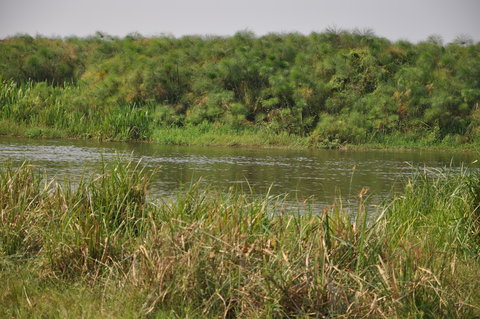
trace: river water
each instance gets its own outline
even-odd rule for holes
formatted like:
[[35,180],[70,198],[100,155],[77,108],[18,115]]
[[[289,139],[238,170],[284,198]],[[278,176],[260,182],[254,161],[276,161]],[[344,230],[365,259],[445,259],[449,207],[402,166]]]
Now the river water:
[[17,165],[25,160],[45,170],[47,174],[61,180],[77,180],[82,176],[94,174],[101,165],[102,157],[105,161],[120,156],[137,160],[141,159],[148,169],[157,169],[158,173],[154,176],[150,195],[155,198],[172,197],[184,185],[201,180],[202,185],[208,185],[220,190],[226,190],[231,187],[240,188],[247,192],[252,188],[255,194],[262,196],[268,193],[272,195],[289,194],[286,201],[293,205],[309,198],[319,206],[332,204],[336,198],[341,198],[344,206],[355,205],[357,194],[364,188],[368,188],[368,194],[371,203],[378,203],[398,189],[413,172],[420,170],[441,170],[446,169],[460,171],[462,167],[478,169],[480,153],[476,152],[415,151],[384,151],[296,150],[174,146],[140,143],[103,143],[88,141],[64,140],[39,140],[20,138],[0,137],[0,166],[10,161]]

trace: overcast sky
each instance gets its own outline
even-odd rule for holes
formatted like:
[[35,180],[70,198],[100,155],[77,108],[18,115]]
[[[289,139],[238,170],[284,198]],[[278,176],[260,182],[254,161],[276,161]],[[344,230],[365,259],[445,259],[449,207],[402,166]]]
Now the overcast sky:
[[415,42],[424,40],[431,35],[440,35],[445,42],[450,42],[460,35],[469,35],[475,42],[480,41],[480,0],[287,0],[137,0],[133,1],[121,0],[0,0],[0,39],[20,33],[37,34],[48,36],[88,36],[100,31],[113,35],[124,36],[129,33],[138,32],[146,36],[165,34],[177,36],[196,34],[203,35],[231,35],[240,30],[248,30],[260,35],[272,32],[300,32],[306,34],[323,31],[329,27],[351,30],[355,28],[362,29],[372,29],[376,34],[394,40],[405,39]]

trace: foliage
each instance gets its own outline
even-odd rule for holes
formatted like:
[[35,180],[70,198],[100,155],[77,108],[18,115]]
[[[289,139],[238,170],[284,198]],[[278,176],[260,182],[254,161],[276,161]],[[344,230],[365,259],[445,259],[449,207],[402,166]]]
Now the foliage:
[[240,32],[231,37],[211,37],[189,36],[174,38],[165,36],[146,38],[137,34],[118,39],[101,33],[87,38],[48,39],[43,37],[17,36],[0,41],[0,119],[16,123],[8,126],[18,133],[17,125],[38,129],[39,137],[54,131],[63,136],[122,140],[131,139],[151,139],[153,130],[165,127],[177,128],[207,122],[226,126],[267,128],[276,134],[289,134],[309,138],[311,143],[336,140],[340,143],[367,143],[390,135],[413,134],[418,140],[433,137],[431,145],[451,140],[451,136],[460,136],[460,143],[477,142],[480,138],[479,104],[480,100],[480,44],[460,39],[446,45],[434,36],[416,45],[405,41],[393,42],[376,36],[370,31],[345,31],[333,29],[320,34],[273,34],[257,37],[248,32]]

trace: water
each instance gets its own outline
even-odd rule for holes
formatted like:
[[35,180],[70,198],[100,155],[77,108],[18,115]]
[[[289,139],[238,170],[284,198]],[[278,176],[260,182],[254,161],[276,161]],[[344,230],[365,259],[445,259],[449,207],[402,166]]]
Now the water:
[[409,175],[419,169],[444,169],[459,170],[463,167],[479,168],[477,161],[480,155],[474,152],[406,151],[350,151],[328,150],[293,150],[238,148],[170,146],[140,143],[102,143],[89,141],[61,140],[37,140],[0,137],[0,166],[8,161],[20,164],[24,159],[45,170],[50,175],[60,180],[67,179],[77,180],[82,176],[94,173],[101,165],[102,158],[107,160],[120,155],[137,160],[142,159],[149,169],[157,168],[158,172],[154,177],[150,196],[157,198],[173,196],[181,186],[201,179],[201,183],[210,185],[221,190],[226,190],[231,187],[243,188],[247,192],[251,187],[256,194],[263,195],[268,193],[272,195],[289,194],[287,201],[292,205],[311,197],[320,206],[332,204],[336,198],[342,197],[345,206],[355,205],[357,195],[363,188],[367,188],[371,203],[380,203],[381,199],[390,196],[394,190],[399,189]]

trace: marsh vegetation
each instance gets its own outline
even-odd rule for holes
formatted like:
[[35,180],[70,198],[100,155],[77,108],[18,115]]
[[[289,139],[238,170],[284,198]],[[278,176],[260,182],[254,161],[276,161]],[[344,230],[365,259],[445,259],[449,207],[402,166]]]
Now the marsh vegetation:
[[[310,208],[308,199],[300,205],[288,205],[280,196],[251,190],[251,195],[236,187],[223,188],[193,183],[172,197],[148,197],[153,173],[140,162],[112,158],[97,165],[98,171],[78,179],[61,180],[28,163],[1,162],[0,180],[0,318],[63,317],[116,318],[184,318],[188,317],[261,318],[309,317],[330,318],[480,318],[480,194],[480,174],[476,170],[436,171],[431,175],[427,168],[404,177],[402,189],[385,197],[381,206],[371,207],[366,188],[360,190],[347,210],[339,197],[319,212]],[[480,44],[464,39],[444,44],[435,36],[417,44],[404,41],[392,42],[368,32],[329,31],[318,34],[271,34],[259,37],[244,31],[229,37],[186,36],[178,39],[166,36],[146,38],[134,33],[122,39],[100,33],[88,38],[47,39],[42,37],[18,36],[0,40],[0,135],[127,141],[155,141],[167,144],[231,145],[338,148],[345,145],[474,148],[480,142]]]
[[152,140],[170,144],[258,145],[337,147],[344,144],[435,147],[465,147],[478,144],[480,121],[480,45],[463,38],[445,45],[435,36],[415,45],[406,41],[392,42],[368,32],[346,32],[339,29],[305,36],[298,34],[273,34],[257,37],[248,32],[240,32],[230,37],[215,37],[187,36],[180,38],[164,36],[147,38],[134,34],[121,39],[100,33],[88,38],[49,39],[40,37],[19,36],[1,40],[0,48],[0,134],[18,135],[34,137],[67,137],[118,140]]
[[358,207],[355,216],[348,214],[337,201],[320,214],[300,213],[282,206],[278,199],[269,196],[253,199],[233,190],[226,193],[193,185],[173,199],[154,202],[147,199],[150,175],[145,172],[141,163],[113,161],[77,185],[58,183],[27,163],[19,167],[3,166],[0,172],[0,277],[3,286],[0,292],[0,317],[174,318],[197,317],[259,318],[276,317],[403,318],[473,318],[480,315],[479,277],[480,235],[479,205],[480,179],[479,173],[437,174],[434,178],[422,171],[409,177],[402,193],[390,199],[376,212],[368,211],[363,190],[358,195]]

